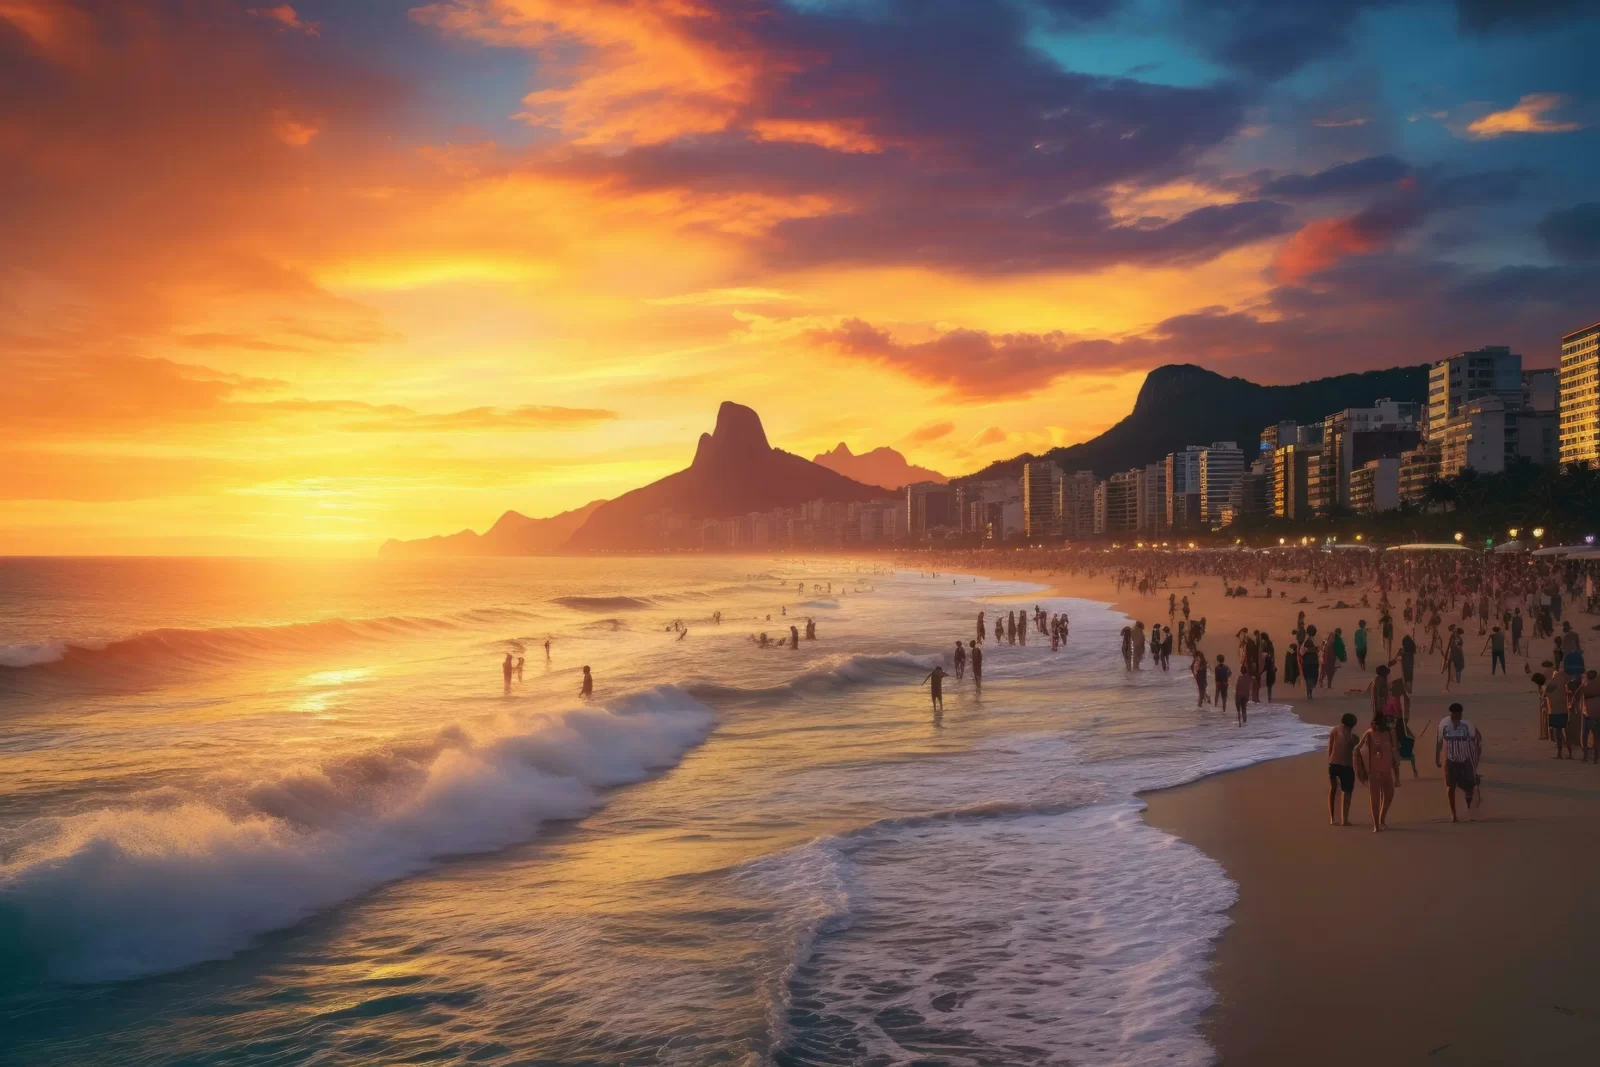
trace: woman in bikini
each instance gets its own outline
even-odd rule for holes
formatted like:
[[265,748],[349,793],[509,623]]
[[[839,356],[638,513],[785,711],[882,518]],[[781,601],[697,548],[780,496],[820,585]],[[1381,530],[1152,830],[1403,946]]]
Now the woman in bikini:
[[1363,734],[1356,750],[1358,776],[1368,784],[1374,833],[1386,830],[1386,818],[1393,801],[1397,777],[1397,757],[1394,735],[1383,712],[1374,712],[1370,728]]

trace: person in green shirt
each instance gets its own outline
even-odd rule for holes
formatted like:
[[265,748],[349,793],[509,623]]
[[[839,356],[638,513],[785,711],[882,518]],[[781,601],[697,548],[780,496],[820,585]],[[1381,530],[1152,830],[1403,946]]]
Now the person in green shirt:
[[1361,669],[1365,669],[1368,646],[1368,633],[1365,620],[1359,620],[1358,625],[1353,635],[1354,649],[1358,664]]

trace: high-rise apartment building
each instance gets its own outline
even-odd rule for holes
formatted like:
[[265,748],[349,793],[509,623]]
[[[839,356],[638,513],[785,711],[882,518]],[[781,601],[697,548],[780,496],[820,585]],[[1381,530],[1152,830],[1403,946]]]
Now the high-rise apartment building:
[[1214,526],[1221,523],[1223,508],[1228,504],[1230,491],[1242,478],[1245,467],[1244,455],[1237,442],[1213,442],[1199,452],[1199,493],[1202,518],[1207,525]]
[[1312,508],[1325,514],[1337,506],[1350,507],[1349,482],[1352,472],[1372,459],[1398,456],[1419,444],[1421,435],[1418,425],[1420,405],[1410,402],[1398,402],[1385,398],[1366,408],[1348,408],[1324,418],[1322,435],[1323,449],[1321,461],[1309,488]]
[[1426,436],[1430,441],[1442,436],[1448,424],[1466,403],[1487,396],[1498,396],[1509,406],[1520,405],[1523,389],[1521,357],[1505,346],[1487,346],[1480,349],[1461,353],[1439,361],[1430,368]]
[[1139,507],[1142,491],[1143,470],[1137,469],[1112,474],[1105,483],[1105,532],[1112,534],[1124,534],[1136,532],[1139,527]]
[[1137,530],[1151,536],[1159,536],[1166,528],[1166,468],[1163,462],[1144,466]]
[[1309,518],[1314,514],[1309,498],[1309,477],[1312,466],[1320,462],[1321,445],[1289,444],[1276,449],[1272,456],[1272,513],[1277,517],[1298,520]]
[[1096,480],[1092,471],[1072,471],[1061,479],[1061,498],[1062,532],[1067,538],[1082,539],[1092,537],[1095,532],[1094,517],[1094,492]]
[[1350,480],[1350,506],[1357,514],[1372,514],[1392,510],[1400,505],[1399,478],[1400,459],[1396,457],[1382,457],[1370,461],[1353,471]]
[[[955,529],[958,525],[956,490],[948,485],[926,481],[911,484],[906,487],[906,509],[907,529],[913,538],[924,538],[937,529]],[[820,513],[809,516],[813,521],[820,520]]]
[[1559,459],[1562,464],[1583,462],[1600,467],[1600,322],[1562,337],[1559,371]]
[[1025,463],[1021,481],[1024,536],[1032,540],[1059,537],[1061,533],[1060,492],[1061,471],[1054,462],[1042,460]]
[[1496,395],[1468,402],[1448,425],[1439,443],[1440,453],[1438,477],[1449,478],[1468,468],[1485,473],[1500,472],[1521,458],[1542,465],[1555,462],[1559,447],[1555,412],[1538,412],[1518,405],[1508,406]]
[[1183,451],[1169,454],[1165,461],[1166,520],[1169,529],[1182,529],[1198,525],[1203,514],[1199,502],[1199,463],[1202,446],[1189,446]]

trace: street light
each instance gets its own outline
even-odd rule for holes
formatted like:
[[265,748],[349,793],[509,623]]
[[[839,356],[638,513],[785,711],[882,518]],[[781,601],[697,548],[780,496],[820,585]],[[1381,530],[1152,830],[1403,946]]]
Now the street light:
[[1458,531],[1454,535],[1454,540],[1458,543],[1462,542],[1464,537],[1463,533]]
[[1277,542],[1281,545],[1285,544],[1285,537],[1280,537]]
[[1520,527],[1511,527],[1508,531],[1511,538],[1516,539],[1520,531]]
[[1359,542],[1363,539],[1363,536],[1360,532],[1354,535],[1355,540]]
[[1534,527],[1531,532],[1533,537],[1537,540],[1543,538],[1545,531],[1543,527]]

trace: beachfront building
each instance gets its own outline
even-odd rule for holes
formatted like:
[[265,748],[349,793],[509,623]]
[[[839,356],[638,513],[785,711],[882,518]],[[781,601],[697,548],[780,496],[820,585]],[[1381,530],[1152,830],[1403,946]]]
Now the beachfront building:
[[1399,482],[1400,459],[1396,457],[1381,457],[1369,461],[1352,472],[1350,480],[1350,506],[1357,514],[1374,514],[1395,509],[1400,505]]
[[1020,481],[1015,479],[992,479],[980,482],[964,484],[957,489],[959,532],[964,536],[987,541],[1002,541],[1022,535],[1022,502]]
[[911,483],[906,488],[906,527],[911,537],[918,540],[923,539],[938,531],[952,532],[958,528],[955,490],[950,486],[929,481]]
[[1438,479],[1441,463],[1439,441],[1428,441],[1416,448],[1401,454],[1399,470],[1399,491],[1402,502],[1419,503],[1424,499],[1428,486]]
[[1093,496],[1093,534],[1100,535],[1106,533],[1108,520],[1107,499],[1107,483],[1103,481],[1096,483]]
[[1053,461],[1039,460],[1024,464],[1021,480],[1022,506],[1025,537],[1031,540],[1054,538],[1061,536],[1060,490],[1061,470]]
[[1159,536],[1166,528],[1166,489],[1165,485],[1166,467],[1164,463],[1155,463],[1144,466],[1139,501],[1138,531],[1152,537]]
[[1320,467],[1321,445],[1289,444],[1276,449],[1272,456],[1272,515],[1297,521],[1311,517],[1314,513],[1309,500],[1309,479],[1312,466]]
[[1425,434],[1428,441],[1441,440],[1449,424],[1467,403],[1488,396],[1496,396],[1509,406],[1519,406],[1522,399],[1522,357],[1505,346],[1487,346],[1477,350],[1462,352],[1437,362],[1430,368]]
[[1132,533],[1138,530],[1140,502],[1142,495],[1143,469],[1136,469],[1112,474],[1106,481],[1104,493],[1105,523],[1104,532],[1115,535]]
[[1228,503],[1229,494],[1242,478],[1245,467],[1244,454],[1235,441],[1215,442],[1199,451],[1199,495],[1203,523],[1214,527],[1221,524],[1223,507]]
[[1199,458],[1202,446],[1189,446],[1183,451],[1169,454],[1165,461],[1166,521],[1168,529],[1177,530],[1199,526],[1202,514],[1199,495]]
[[1439,443],[1439,478],[1449,478],[1468,468],[1487,473],[1502,471],[1520,458],[1539,464],[1555,463],[1558,452],[1558,427],[1555,413],[1534,411],[1521,405],[1509,406],[1498,396],[1486,396],[1467,403],[1449,423]]
[[1585,463],[1600,467],[1600,321],[1562,337],[1559,371],[1559,459],[1561,463]]
[[1419,422],[1422,406],[1413,402],[1398,402],[1384,397],[1367,408],[1350,408],[1328,415],[1322,425],[1322,452],[1319,466],[1309,486],[1311,505],[1317,512],[1326,514],[1338,507],[1351,507],[1349,482],[1352,472],[1373,459],[1398,456],[1421,443]]
[[1096,480],[1093,471],[1079,471],[1066,473],[1060,482],[1062,526],[1062,533],[1069,539],[1087,539],[1095,534],[1094,506],[1094,495]]

